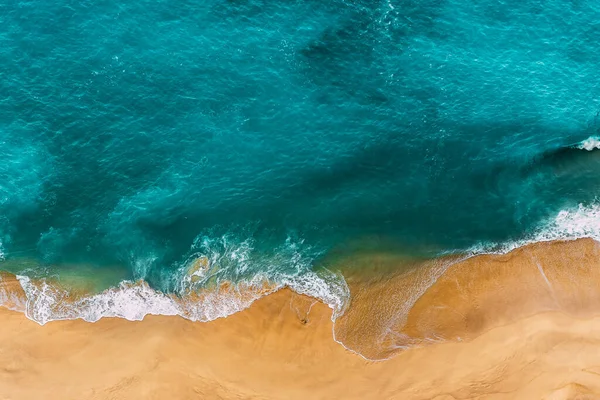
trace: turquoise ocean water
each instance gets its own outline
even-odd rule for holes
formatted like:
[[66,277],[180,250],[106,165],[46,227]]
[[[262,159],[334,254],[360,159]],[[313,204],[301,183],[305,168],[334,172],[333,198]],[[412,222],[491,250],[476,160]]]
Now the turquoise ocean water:
[[[600,208],[595,207],[600,188],[600,98],[599,69],[600,5],[594,1],[467,2],[456,0],[207,1],[6,0],[0,4],[0,267],[17,274],[28,294],[27,315],[41,322],[59,318],[121,316],[135,320],[147,313],[183,314],[193,319],[211,319],[246,305],[246,300],[216,297],[185,311],[169,299],[226,281],[249,284],[265,280],[320,297],[340,311],[348,290],[338,272],[318,268],[332,250],[364,241],[430,258],[450,252],[505,248],[530,240],[597,235],[600,230]],[[43,283],[48,278],[90,283],[98,294],[66,308]],[[144,287],[130,282],[145,280]]]

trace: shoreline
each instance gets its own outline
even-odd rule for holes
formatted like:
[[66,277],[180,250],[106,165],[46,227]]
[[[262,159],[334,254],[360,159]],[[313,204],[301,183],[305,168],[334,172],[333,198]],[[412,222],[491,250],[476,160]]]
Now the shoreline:
[[54,321],[42,327],[12,311],[0,310],[0,399],[52,398],[57,399],[201,398],[206,399],[326,399],[335,398],[358,399],[451,399],[455,398],[526,399],[540,398],[569,399],[578,395],[600,393],[600,355],[595,350],[600,344],[600,317],[577,318],[558,312],[540,313],[503,326],[494,327],[469,342],[447,342],[409,349],[389,360],[370,362],[347,351],[331,339],[331,310],[322,304],[285,289],[259,300],[244,312],[207,323],[199,323],[166,316],[148,316],[144,321],[134,322],[110,317],[91,324],[83,321]]
[[[448,259],[431,260],[392,276],[371,274],[347,277],[351,298],[347,311],[332,322],[333,310],[322,302],[285,288],[261,297],[244,310],[209,322],[194,322],[177,316],[147,315],[141,322],[107,317],[91,323],[80,320],[51,321],[42,326],[15,311],[0,308],[0,399],[42,398],[51,387],[57,399],[130,398],[198,398],[242,398],[255,399],[346,398],[450,399],[455,398],[537,398],[566,399],[600,392],[600,384],[594,381],[600,374],[600,316],[600,243],[588,238],[571,241],[535,243],[501,255],[485,254],[460,260]],[[20,290],[19,281],[3,279],[0,288],[9,289]],[[380,260],[390,260],[384,256],[372,259],[376,271]]]
[[351,296],[351,303],[346,313],[336,320],[336,335],[348,347],[371,360],[388,359],[409,348],[439,342],[472,340],[487,330],[545,311],[556,311],[579,317],[589,317],[600,314],[600,243],[587,238],[568,241],[538,242],[524,246],[503,254],[483,254],[465,258],[442,258],[426,262],[408,272],[382,279],[348,280]]

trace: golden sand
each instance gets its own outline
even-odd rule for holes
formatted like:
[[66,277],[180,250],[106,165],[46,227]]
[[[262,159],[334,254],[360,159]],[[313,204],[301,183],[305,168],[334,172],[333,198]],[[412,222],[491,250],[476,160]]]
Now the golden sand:
[[[245,311],[208,323],[195,323],[176,317],[148,317],[140,323],[108,318],[92,324],[81,321],[59,321],[40,326],[16,312],[0,310],[0,399],[423,399],[600,399],[600,322],[600,278],[600,245],[590,239],[571,242],[541,243],[523,248],[502,256],[479,256],[451,265],[451,260],[441,260],[387,279],[349,279],[353,303],[335,325],[336,337],[371,358],[390,358],[379,362],[368,361],[349,351],[333,340],[330,308],[312,299],[283,290],[262,298]],[[432,276],[438,278],[430,287],[424,286]]]
[[[388,358],[409,346],[449,340],[458,341],[470,340],[488,329],[545,311],[559,311],[580,317],[600,315],[600,244],[590,239],[582,239],[574,241],[538,243],[519,248],[505,255],[482,255],[454,263],[452,259],[432,261],[419,266],[409,272],[377,281],[350,282],[352,301],[350,308],[336,323],[337,336],[352,348],[372,359]],[[436,276],[434,285],[428,282]],[[427,288],[420,293],[419,288]]]

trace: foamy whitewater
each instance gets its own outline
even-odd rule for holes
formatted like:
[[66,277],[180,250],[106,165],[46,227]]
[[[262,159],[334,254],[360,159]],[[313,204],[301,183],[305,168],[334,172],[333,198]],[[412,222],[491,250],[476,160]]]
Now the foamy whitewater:
[[[600,205],[595,205],[585,206],[581,204],[578,207],[570,210],[562,210],[551,220],[543,224],[531,234],[521,239],[504,243],[481,243],[473,246],[465,252],[471,256],[475,256],[480,254],[501,253],[499,254],[507,253],[517,248],[525,246],[529,244],[540,242],[546,242],[560,240],[574,240],[582,238],[591,238],[600,242]],[[445,254],[451,254],[450,251]]]
[[[333,319],[342,314],[349,298],[349,290],[341,274],[323,268],[316,272],[307,270],[300,254],[295,254],[297,245],[287,240],[285,247],[288,251],[279,250],[288,257],[287,262],[297,263],[295,273],[283,273],[277,264],[263,268],[263,272],[254,275],[249,279],[227,280],[232,278],[232,264],[237,275],[245,272],[251,259],[252,247],[248,240],[239,243],[230,237],[215,238],[199,237],[194,247],[208,250],[206,254],[193,258],[172,275],[174,291],[168,294],[152,288],[142,278],[137,281],[124,281],[97,294],[88,294],[61,286],[59,281],[42,278],[33,279],[25,275],[16,276],[26,296],[20,299],[14,289],[3,286],[0,278],[0,304],[10,304],[11,309],[24,312],[27,317],[42,325],[52,320],[82,319],[92,323],[104,317],[116,317],[131,320],[141,320],[147,315],[177,315],[193,321],[205,322],[224,317],[247,308],[257,299],[285,287],[320,300],[333,310]],[[201,261],[201,268],[194,268],[197,261]]]
[[581,142],[577,147],[580,149],[584,149],[588,151],[592,151],[596,149],[600,149],[600,139],[599,139],[595,137],[591,137]]
[[134,282],[124,281],[119,286],[95,295],[73,299],[70,292],[49,284],[44,280],[36,282],[25,276],[16,276],[26,295],[26,299],[20,299],[10,292],[0,290],[0,301],[17,305],[10,308],[16,311],[22,311],[29,318],[42,325],[55,320],[82,319],[89,322],[95,322],[104,317],[117,317],[133,321],[142,319],[147,315],[163,315],[172,316],[177,315],[193,321],[205,322],[224,317],[247,308],[256,300],[287,286],[296,292],[317,298],[332,308],[334,319],[342,312],[349,295],[348,289],[341,277],[331,274],[325,278],[312,273],[301,277],[291,278],[282,277],[281,281],[265,290],[265,281],[257,279],[253,282],[245,282],[230,288],[207,290],[191,298],[165,294],[151,288],[143,281]]

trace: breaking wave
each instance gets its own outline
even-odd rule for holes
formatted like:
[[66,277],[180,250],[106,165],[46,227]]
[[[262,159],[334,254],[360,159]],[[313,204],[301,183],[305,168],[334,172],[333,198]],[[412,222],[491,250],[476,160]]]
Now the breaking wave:
[[594,137],[588,137],[590,138],[586,139],[575,146],[576,148],[584,150],[591,151],[598,149],[600,149],[600,138]]
[[298,293],[319,299],[333,310],[333,319],[342,314],[349,298],[349,290],[342,276],[326,269],[321,269],[316,272],[311,270],[312,258],[307,256],[303,242],[289,239],[270,257],[258,255],[250,238],[241,241],[230,235],[214,238],[202,235],[195,240],[189,259],[169,276],[170,281],[165,290],[155,289],[145,279],[121,281],[119,285],[95,294],[86,293],[64,287],[59,281],[46,278],[34,278],[24,275],[0,274],[0,304],[12,309],[24,312],[28,318],[42,325],[50,321],[80,319],[93,323],[104,317],[115,317],[130,320],[141,320],[147,315],[179,316],[194,321],[209,321],[227,316],[247,308],[257,299],[286,287]]
[[142,319],[148,315],[180,316],[189,320],[205,322],[228,316],[249,307],[256,300],[287,286],[296,292],[317,298],[330,306],[336,315],[342,312],[348,295],[347,288],[338,275],[307,273],[302,276],[279,282],[271,282],[257,278],[252,281],[233,284],[223,283],[217,287],[203,290],[183,296],[168,294],[152,288],[144,281],[124,281],[118,286],[94,295],[80,296],[46,280],[34,280],[26,276],[16,276],[23,291],[22,297],[17,293],[6,290],[0,291],[0,300],[4,305],[8,303],[14,304],[12,309],[24,312],[27,317],[42,325],[50,321],[80,319],[90,322],[95,322],[105,317],[116,317],[133,321]]
[[584,238],[591,238],[600,242],[600,204],[593,204],[587,205],[579,204],[578,206],[560,211],[551,218],[541,223],[537,229],[531,234],[520,239],[503,243],[482,243],[468,249],[467,252],[470,255],[493,253],[507,253],[517,248],[538,242],[573,240]]

